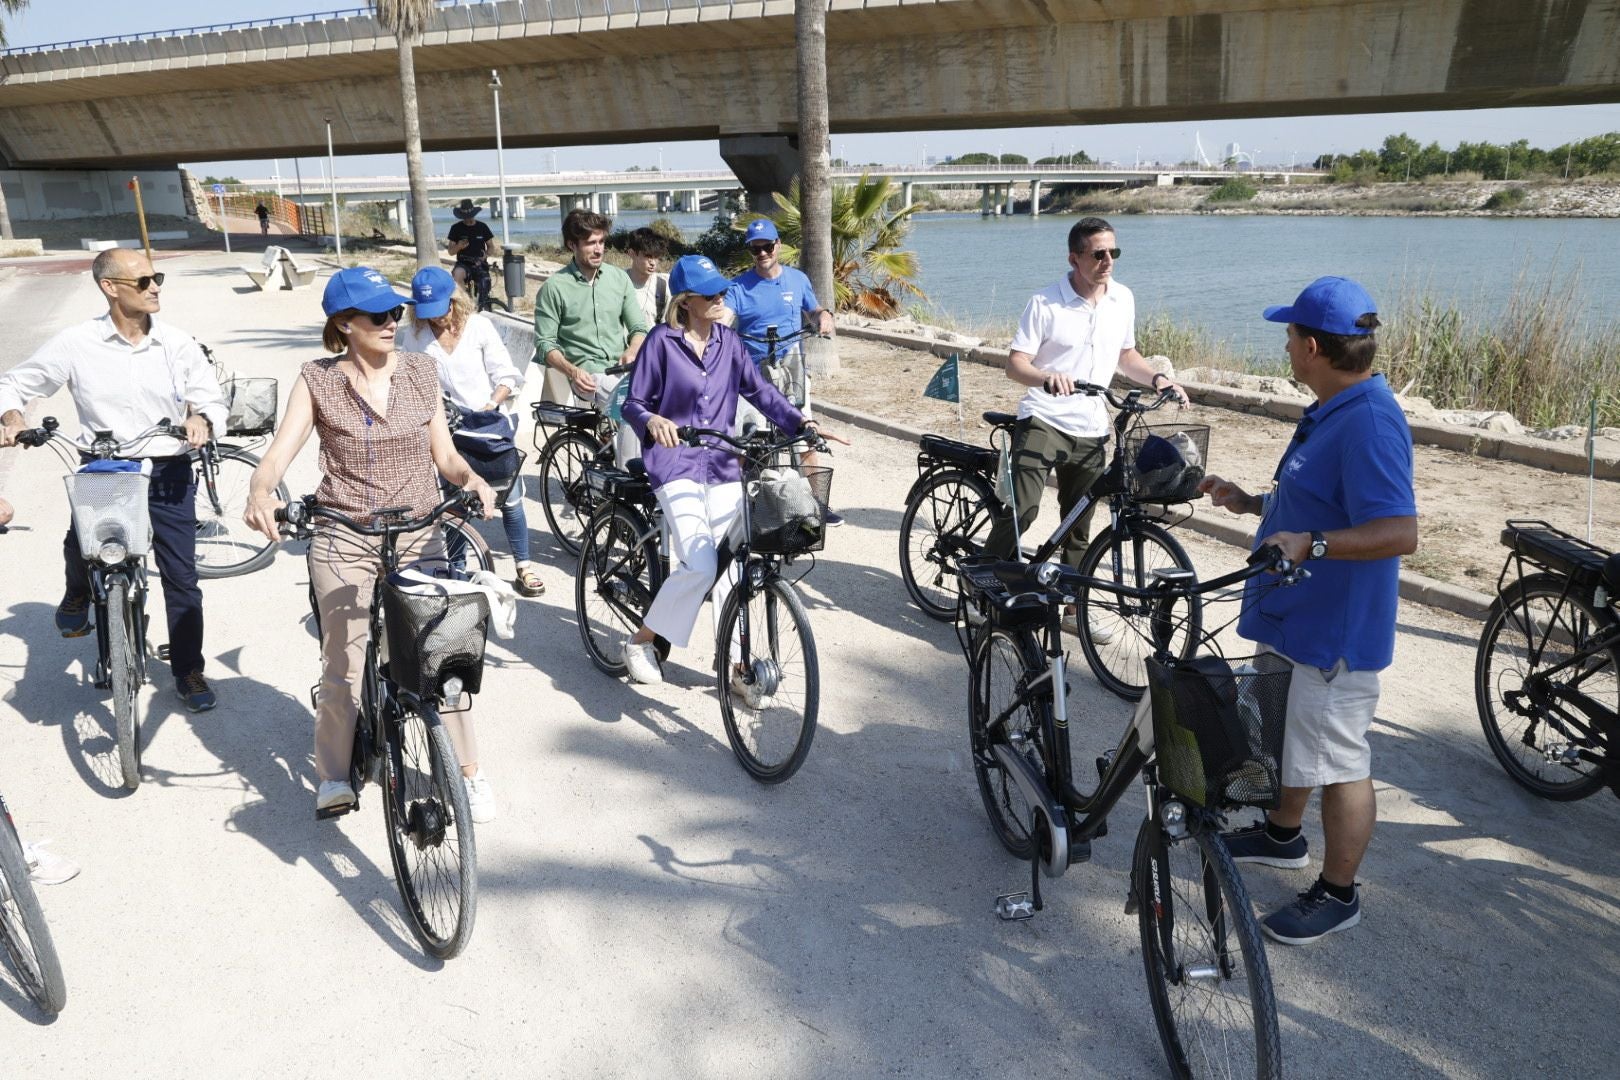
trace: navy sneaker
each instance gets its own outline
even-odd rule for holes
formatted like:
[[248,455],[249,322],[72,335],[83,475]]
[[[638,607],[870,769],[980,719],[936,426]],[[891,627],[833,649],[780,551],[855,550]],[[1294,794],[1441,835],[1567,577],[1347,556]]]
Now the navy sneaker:
[[845,518],[836,512],[826,509],[823,514],[823,523],[825,527],[837,527],[842,526],[845,522]]
[[193,672],[177,680],[176,685],[177,691],[188,709],[194,713],[212,710],[217,704],[216,694],[209,686],[200,672]]
[[1299,894],[1294,902],[1262,920],[1262,928],[1267,936],[1278,942],[1291,945],[1310,944],[1330,934],[1349,929],[1360,922],[1359,888],[1355,888],[1352,900],[1347,904],[1329,894],[1320,879],[1307,890]]
[[1303,868],[1309,864],[1308,845],[1303,833],[1286,842],[1278,842],[1266,833],[1266,820],[1262,819],[1250,826],[1225,832],[1222,836],[1234,862],[1255,864],[1287,869]]
[[91,631],[90,612],[90,599],[88,595],[75,596],[67,595],[62,600],[55,612],[55,624],[63,637],[74,638],[84,636]]

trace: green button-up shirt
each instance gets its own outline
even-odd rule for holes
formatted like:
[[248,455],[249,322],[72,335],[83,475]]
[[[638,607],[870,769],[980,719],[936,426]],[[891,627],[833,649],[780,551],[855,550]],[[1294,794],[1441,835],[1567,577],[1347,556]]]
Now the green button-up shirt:
[[618,362],[633,335],[649,331],[627,272],[605,262],[589,282],[584,278],[574,260],[565,267],[549,277],[539,292],[535,307],[536,362],[544,366],[546,356],[555,349],[587,373],[594,374]]

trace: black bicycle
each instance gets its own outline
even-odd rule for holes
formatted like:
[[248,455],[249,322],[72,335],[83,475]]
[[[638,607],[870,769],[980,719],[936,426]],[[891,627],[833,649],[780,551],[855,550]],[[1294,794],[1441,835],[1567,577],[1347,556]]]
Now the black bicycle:
[[[252,451],[273,433],[278,416],[278,382],[274,378],[238,376],[225,370],[208,346],[198,343],[214,368],[227,405],[226,441],[215,439],[190,452],[196,479],[196,561],[198,577],[210,579],[237,576],[261,569],[273,560],[277,544],[245,524],[244,515],[249,499],[251,478],[261,459]],[[289,497],[285,484],[278,484],[273,494],[284,503]]]
[[[1151,582],[1154,569],[1167,566],[1192,567],[1183,545],[1162,525],[1166,506],[1198,499],[1197,485],[1205,473],[1209,428],[1201,425],[1149,425],[1142,417],[1177,399],[1171,389],[1152,396],[1135,389],[1121,396],[1104,387],[1081,383],[1074,392],[1102,396],[1116,409],[1114,447],[1109,466],[1042,544],[1024,556],[1029,562],[1043,562],[1054,556],[1086,510],[1102,502],[1108,506],[1109,522],[1087,546],[1078,568],[1083,579],[1099,578],[1140,590]],[[921,437],[917,479],[908,493],[899,536],[900,567],[909,595],[924,613],[943,621],[956,616],[959,588],[955,568],[958,558],[981,553],[996,518],[1015,512],[996,495],[996,476],[1015,467],[1006,458],[1018,417],[1004,412],[985,412],[982,418],[993,427],[990,448],[932,435]],[[1138,700],[1146,687],[1145,662],[1155,649],[1147,607],[1128,593],[1085,588],[1077,597],[1076,632],[1088,664],[1102,685],[1125,700]],[[1188,656],[1201,631],[1199,596],[1190,593],[1172,653]]]
[[0,795],[0,945],[24,991],[42,1010],[53,1015],[59,1013],[66,1004],[66,987],[60,963],[42,910],[32,886],[23,848],[4,798]]
[[1511,550],[1498,580],[1498,594],[1487,615],[1476,656],[1476,701],[1487,742],[1509,776],[1532,793],[1554,801],[1583,799],[1606,785],[1620,797],[1620,586],[1620,553],[1609,553],[1542,520],[1508,520],[1500,540]]
[[458,261],[455,267],[463,272],[464,276],[463,284],[470,296],[474,301],[479,312],[486,312],[496,308],[510,313],[509,305],[492,294],[493,272],[491,262],[485,258],[474,261]]
[[359,808],[358,796],[367,780],[382,787],[390,857],[413,932],[429,955],[446,959],[458,955],[470,940],[478,901],[474,828],[457,755],[440,713],[470,708],[470,697],[480,689],[490,608],[481,592],[414,582],[400,571],[397,543],[402,536],[425,529],[456,508],[473,506],[471,497],[458,491],[420,519],[407,520],[408,507],[377,511],[370,522],[358,521],[306,497],[280,508],[275,515],[296,538],[312,539],[315,521],[327,521],[356,536],[380,539],[381,579],[373,591],[350,777],[357,801],[316,815],[327,819]]
[[[734,448],[746,459],[744,498],[736,532],[721,546],[717,582],[736,564],[740,579],[723,602],[718,627],[715,666],[723,722],[735,756],[750,775],[764,783],[784,782],[802,766],[814,736],[819,706],[819,664],[807,612],[784,568],[822,548],[831,469],[794,465],[783,459],[803,437],[774,440],[764,433],[742,440],[716,430],[681,427],[680,438],[690,446],[709,438]],[[594,665],[617,678],[627,672],[619,643],[642,626],[650,604],[669,573],[669,542],[662,514],[639,458],[627,472],[591,463],[586,473],[597,507],[586,528],[576,576],[576,612],[582,640]],[[667,642],[658,642],[661,659],[668,656]],[[817,440],[816,451],[826,451],[825,441]]]
[[779,333],[777,325],[767,325],[764,335],[756,336],[738,332],[742,339],[766,345],[767,355],[760,362],[760,370],[767,380],[781,392],[795,408],[802,409],[806,406],[808,395],[807,373],[802,347],[785,348],[813,335],[821,336],[816,329],[805,326],[784,335]]
[[1095,781],[1072,766],[1061,610],[1089,592],[1121,593],[1146,607],[1155,622],[1174,620],[1196,595],[1221,594],[1264,572],[1275,573],[1280,584],[1303,577],[1273,548],[1265,548],[1244,569],[1200,584],[1187,568],[1159,568],[1142,589],[1088,576],[1054,563],[1028,564],[972,555],[958,561],[963,608],[974,607],[980,617],[957,624],[970,665],[970,744],[981,798],[998,841],[1012,854],[1030,863],[1030,889],[998,897],[996,911],[1004,919],[1028,918],[1042,908],[1040,882],[1090,858],[1092,841],[1107,834],[1108,815],[1138,776],[1145,787],[1147,814],[1136,836],[1126,911],[1137,915],[1152,1008],[1167,1057],[1175,1076],[1281,1076],[1280,1041],[1269,969],[1259,929],[1243,882],[1221,836],[1225,811],[1236,806],[1275,807],[1280,796],[1281,743],[1291,666],[1273,653],[1231,662],[1215,653],[1212,638],[1199,639],[1207,654],[1189,658],[1158,647],[1145,666],[1153,693],[1139,705],[1115,749],[1097,759]]
[[[619,422],[612,418],[611,393],[599,392],[592,405],[582,407],[537,401],[533,406],[534,420],[533,443],[539,454],[540,503],[555,540],[569,555],[578,556],[583,532],[596,507],[593,494],[586,482],[586,468],[590,463],[612,468],[615,460],[614,445]],[[603,370],[602,375],[626,377],[632,365],[618,364]]]

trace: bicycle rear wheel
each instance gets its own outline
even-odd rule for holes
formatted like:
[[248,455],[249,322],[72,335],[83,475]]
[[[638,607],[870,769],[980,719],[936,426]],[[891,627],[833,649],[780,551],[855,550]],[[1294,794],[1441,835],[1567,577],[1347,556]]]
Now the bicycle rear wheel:
[[[251,477],[259,462],[258,456],[242,448],[221,446],[214,474],[214,486],[211,492],[202,469],[199,465],[195,498],[196,528],[196,560],[198,577],[211,579],[241,575],[260,569],[272,561],[278,545],[245,524],[243,516],[247,507]],[[284,482],[275,488],[275,497],[284,504],[290,498]]]
[[1169,839],[1158,822],[1149,818],[1138,833],[1131,875],[1150,999],[1164,1050],[1174,1077],[1253,1077],[1268,1080],[1282,1076],[1280,1038],[1270,973],[1259,928],[1242,880],[1223,841],[1215,831],[1199,827],[1178,840]]
[[627,673],[620,646],[621,638],[638,630],[665,576],[656,535],[643,515],[629,507],[611,502],[600,509],[587,526],[576,574],[575,589],[576,616],[582,641],[593,664],[609,676],[620,677]]
[[445,546],[446,558],[450,566],[459,571],[469,574],[479,571],[493,571],[494,557],[487,543],[478,532],[471,521],[456,514],[447,514],[439,522]]
[[44,1012],[58,1014],[66,1004],[66,987],[57,953],[32,884],[20,842],[8,819],[0,819],[0,945],[24,991]]
[[970,740],[974,767],[981,798],[994,833],[1008,851],[1021,860],[1031,859],[1036,841],[1031,832],[1034,810],[992,750],[993,744],[1002,742],[1027,758],[1039,774],[1046,775],[1047,749],[1045,745],[1044,702],[1028,700],[1011,712],[1002,725],[992,729],[993,721],[1014,706],[1018,696],[1018,686],[1026,671],[1040,670],[1043,655],[1031,632],[989,628],[981,630],[974,646],[970,675]]
[[911,598],[927,616],[949,622],[957,611],[958,583],[953,559],[961,555],[978,553],[988,537],[998,505],[988,484],[978,475],[954,470],[938,472],[919,486],[906,507],[900,525],[899,554],[902,579]]
[[791,777],[803,764],[814,738],[819,702],[819,674],[817,654],[807,614],[794,588],[774,577],[756,589],[741,584],[732,589],[723,609],[716,649],[716,672],[723,720],[732,749],[746,771],[761,783],[780,783]]
[[[1196,645],[1201,630],[1202,600],[1197,596],[1176,599],[1167,612],[1151,602],[1129,598],[1101,589],[1082,588],[1077,595],[1077,633],[1083,654],[1099,682],[1111,692],[1129,701],[1139,700],[1146,688],[1146,660],[1162,647],[1173,656],[1185,659]],[[1192,568],[1191,560],[1182,546],[1167,531],[1150,522],[1128,519],[1096,536],[1083,554],[1079,572],[1087,578],[1095,577],[1139,590],[1152,585],[1154,569],[1174,567]]]
[[1568,702],[1559,703],[1568,718],[1555,715],[1545,697],[1555,686],[1576,690],[1620,715],[1620,650],[1604,649],[1537,686],[1532,677],[1564,662],[1610,628],[1612,620],[1565,587],[1566,579],[1539,573],[1515,582],[1491,605],[1477,651],[1475,681],[1477,707],[1488,745],[1512,780],[1538,796],[1557,801],[1572,801],[1592,795],[1605,783],[1603,759],[1618,748],[1605,747],[1602,735]]
[[139,690],[141,682],[138,666],[138,625],[140,621],[128,598],[128,581],[112,575],[107,586],[106,610],[109,674],[112,692],[117,746],[124,787],[135,791],[141,783],[140,758]]
[[398,885],[414,934],[428,953],[443,960],[457,956],[466,946],[473,930],[477,903],[477,874],[474,830],[457,754],[436,710],[424,702],[397,706],[401,715],[390,724],[384,766],[384,792],[390,853]]
[[595,508],[585,481],[585,465],[596,457],[601,445],[589,434],[576,428],[564,428],[548,439],[539,462],[540,498],[546,519],[558,544],[570,555],[578,555],[585,527]]

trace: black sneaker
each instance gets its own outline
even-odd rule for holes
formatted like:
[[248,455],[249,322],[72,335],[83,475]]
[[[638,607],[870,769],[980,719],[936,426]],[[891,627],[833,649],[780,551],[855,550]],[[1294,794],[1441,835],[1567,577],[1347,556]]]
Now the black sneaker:
[[1250,826],[1225,832],[1221,835],[1234,861],[1238,863],[1249,863],[1287,869],[1303,868],[1309,864],[1308,845],[1303,833],[1286,842],[1278,842],[1266,832],[1266,823],[1263,819]]
[[825,527],[837,527],[841,526],[845,523],[845,519],[842,515],[829,509],[823,512],[823,523]]
[[212,710],[217,705],[217,697],[200,672],[193,672],[177,680],[176,684],[177,692],[184,702],[189,711],[194,713]]
[[1329,894],[1319,879],[1307,890],[1299,894],[1294,902],[1262,920],[1262,928],[1267,936],[1283,944],[1300,945],[1312,943],[1330,934],[1348,929],[1358,924],[1360,919],[1359,889],[1354,887],[1353,898],[1348,904]]
[[66,595],[55,611],[55,624],[64,638],[75,638],[87,635],[92,628],[90,620],[90,599],[88,595]]

